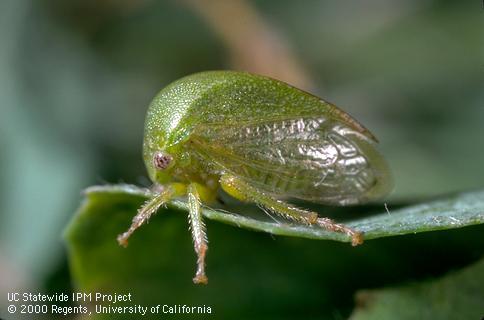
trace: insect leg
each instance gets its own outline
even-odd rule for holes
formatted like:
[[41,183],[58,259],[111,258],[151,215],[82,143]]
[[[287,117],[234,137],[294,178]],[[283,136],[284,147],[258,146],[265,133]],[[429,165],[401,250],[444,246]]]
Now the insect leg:
[[225,175],[221,177],[220,182],[222,187],[226,192],[240,200],[247,200],[252,201],[277,214],[295,221],[308,224],[313,224],[317,222],[318,217],[317,213],[304,210],[296,207],[274,198],[271,196],[251,186],[245,182],[231,175]]
[[206,232],[200,209],[200,199],[199,192],[197,189],[197,184],[193,183],[188,186],[188,195],[189,217],[190,227],[194,244],[194,248],[197,255],[197,269],[195,277],[193,278],[193,282],[197,284],[208,284],[208,279],[205,273],[205,257],[208,249]]
[[328,230],[347,234],[349,236],[352,238],[352,246],[356,246],[362,244],[363,242],[363,237],[362,233],[352,229],[348,227],[343,224],[336,223],[336,222],[328,218],[321,218],[321,217],[317,219],[317,225],[318,225]]
[[254,202],[275,213],[298,222],[313,225],[317,225],[328,230],[338,232],[344,233],[352,238],[352,245],[354,246],[363,243],[362,234],[342,224],[338,224],[331,220],[332,219],[318,217],[317,213],[301,209],[280,200],[274,198],[270,195],[253,187],[245,182],[231,175],[223,175],[220,180],[220,183],[222,187],[226,192],[240,200],[249,200]]
[[159,207],[171,199],[175,194],[175,189],[171,186],[169,186],[164,189],[158,194],[154,196],[150,199],[139,209],[137,215],[132,219],[132,223],[127,231],[117,236],[117,240],[119,244],[125,247],[128,245],[128,239],[135,230],[137,229],[146,221],[151,217],[151,215],[157,211]]

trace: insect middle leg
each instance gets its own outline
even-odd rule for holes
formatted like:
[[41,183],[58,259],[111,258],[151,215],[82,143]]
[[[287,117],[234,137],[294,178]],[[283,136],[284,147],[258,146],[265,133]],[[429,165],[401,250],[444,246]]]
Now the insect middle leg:
[[223,175],[220,179],[220,184],[225,191],[237,199],[244,201],[252,201],[273,212],[282,216],[298,222],[313,225],[317,225],[328,230],[338,232],[344,233],[351,237],[353,246],[360,245],[363,241],[362,234],[342,224],[335,223],[335,222],[328,218],[322,218],[318,217],[317,213],[301,209],[280,200],[274,198],[270,195],[254,187],[242,180],[232,175]]
[[200,199],[199,190],[203,193],[204,191],[202,186],[196,183],[191,183],[188,188],[188,195],[189,217],[190,227],[194,244],[195,251],[197,255],[197,269],[195,277],[193,278],[193,282],[197,284],[208,284],[208,279],[205,273],[205,258],[208,248],[208,244],[204,222],[203,223],[200,207]]

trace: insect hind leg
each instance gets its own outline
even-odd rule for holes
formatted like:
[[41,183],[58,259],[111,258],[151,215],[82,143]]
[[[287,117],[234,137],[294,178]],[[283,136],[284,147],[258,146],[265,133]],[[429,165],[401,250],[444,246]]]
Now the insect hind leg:
[[316,224],[325,229],[336,232],[344,233],[351,237],[352,241],[352,246],[356,246],[362,244],[363,242],[363,235],[362,233],[348,227],[343,224],[339,224],[328,218],[320,218],[322,217],[318,218]]
[[318,217],[317,213],[301,209],[285,202],[274,198],[270,195],[254,187],[242,180],[234,176],[226,174],[221,177],[220,180],[221,187],[229,194],[240,200],[250,201],[254,202],[268,210],[284,217],[300,223],[319,226],[330,231],[343,233],[351,237],[353,246],[360,245],[363,241],[363,237],[361,233],[341,224],[336,223],[330,219]]

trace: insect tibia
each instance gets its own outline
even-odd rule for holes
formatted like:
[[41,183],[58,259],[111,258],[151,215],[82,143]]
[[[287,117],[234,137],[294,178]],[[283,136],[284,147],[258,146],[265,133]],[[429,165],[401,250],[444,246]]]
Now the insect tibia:
[[275,202],[271,206],[265,205],[268,210],[286,218],[286,219],[305,224],[310,225],[315,224],[318,218],[317,213],[309,211],[304,210],[279,200],[274,200]]
[[236,195],[241,198],[252,201],[267,209],[268,210],[286,218],[302,223],[310,224],[314,224],[319,216],[316,213],[304,210],[288,204],[280,200],[274,198],[270,195],[248,184],[244,181],[233,176],[226,175],[221,177],[220,182],[223,189],[231,195]]
[[200,184],[192,183],[188,187],[188,197],[189,219],[190,227],[195,251],[197,255],[197,269],[195,277],[193,278],[193,282],[197,284],[208,284],[208,279],[205,274],[205,257],[208,249],[207,238],[204,224],[202,218],[200,204],[200,190],[204,190]]
[[170,185],[160,193],[156,195],[150,199],[139,209],[137,214],[133,217],[132,222],[128,230],[117,237],[117,240],[120,245],[127,248],[129,238],[133,233],[137,229],[150,218],[152,214],[156,212],[160,207],[172,198],[175,193],[175,191]]

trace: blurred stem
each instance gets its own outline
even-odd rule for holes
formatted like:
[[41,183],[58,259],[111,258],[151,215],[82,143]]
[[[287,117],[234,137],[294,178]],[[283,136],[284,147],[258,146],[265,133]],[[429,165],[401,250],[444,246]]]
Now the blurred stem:
[[297,87],[307,90],[312,90],[312,82],[304,69],[291,51],[287,43],[279,33],[273,27],[266,23],[249,1],[241,0],[184,0],[186,4],[205,20],[224,43],[230,52],[230,61],[233,68],[269,76],[289,83]]

